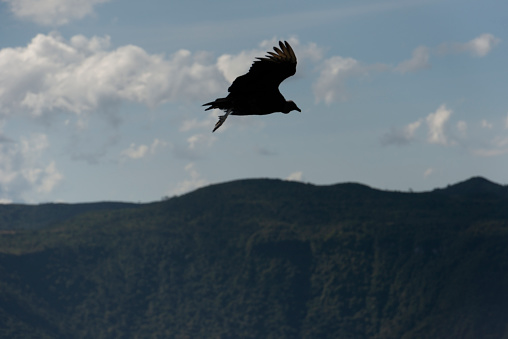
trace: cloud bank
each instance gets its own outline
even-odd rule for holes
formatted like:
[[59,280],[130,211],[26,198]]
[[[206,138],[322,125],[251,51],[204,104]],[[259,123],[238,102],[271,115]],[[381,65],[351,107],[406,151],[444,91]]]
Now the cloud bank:
[[207,55],[180,50],[168,57],[149,54],[140,47],[129,45],[110,50],[110,37],[95,37],[89,38],[79,35],[72,37],[68,42],[56,33],[48,35],[39,34],[25,47],[0,49],[0,114],[4,116],[23,112],[37,117],[55,112],[74,113],[78,115],[93,111],[106,111],[110,107],[123,101],[137,102],[153,107],[168,101],[178,101],[195,100],[211,96],[224,86],[223,77]]

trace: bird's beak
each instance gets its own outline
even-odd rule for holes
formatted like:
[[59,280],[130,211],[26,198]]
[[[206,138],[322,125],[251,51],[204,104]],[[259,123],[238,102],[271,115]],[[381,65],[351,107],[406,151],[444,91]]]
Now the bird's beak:
[[301,112],[301,109],[297,107],[296,106],[296,110],[299,112]]

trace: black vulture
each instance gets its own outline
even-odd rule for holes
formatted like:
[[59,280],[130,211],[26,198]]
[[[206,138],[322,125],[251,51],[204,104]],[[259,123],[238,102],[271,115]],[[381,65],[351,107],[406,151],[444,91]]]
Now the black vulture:
[[224,110],[227,114],[221,115],[212,132],[219,128],[230,114],[235,115],[264,115],[276,112],[281,112],[286,114],[294,110],[301,111],[293,101],[284,99],[278,88],[282,81],[296,73],[297,58],[292,48],[287,41],[279,42],[280,49],[274,46],[275,53],[269,51],[265,57],[255,60],[247,73],[241,76],[237,77],[228,89],[229,95],[224,98],[219,98],[212,102],[207,103],[202,106],[210,106],[205,110],[216,109]]

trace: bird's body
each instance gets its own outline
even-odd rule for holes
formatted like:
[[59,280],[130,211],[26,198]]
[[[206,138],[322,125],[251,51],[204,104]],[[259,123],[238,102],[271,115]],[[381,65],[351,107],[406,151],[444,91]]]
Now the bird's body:
[[213,131],[220,127],[229,115],[264,115],[277,112],[288,113],[293,110],[301,111],[293,101],[285,99],[278,88],[282,81],[296,73],[296,66],[297,62],[295,54],[290,45],[286,42],[279,42],[280,49],[274,46],[274,52],[268,52],[267,57],[257,59],[250,68],[249,72],[237,78],[228,89],[229,95],[224,98],[219,98],[212,102],[207,103],[202,106],[210,106],[205,110],[216,109],[224,110],[226,114],[220,117]]

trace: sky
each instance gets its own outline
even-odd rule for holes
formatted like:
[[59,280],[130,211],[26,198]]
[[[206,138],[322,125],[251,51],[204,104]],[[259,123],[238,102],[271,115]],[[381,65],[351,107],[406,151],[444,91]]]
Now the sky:
[[[503,185],[508,184],[508,25],[506,21],[508,2],[495,0],[403,0],[343,1],[319,0],[303,2],[280,0],[239,1],[25,0],[0,0],[0,203],[24,203],[114,201],[149,202],[186,193],[202,186],[246,178],[275,178],[325,185],[355,181],[378,189],[402,191],[429,191],[479,175]],[[226,95],[230,82],[247,71],[255,57],[263,57],[280,40],[288,40],[298,57],[297,74],[283,82],[279,89],[286,99],[295,101],[302,112],[242,117],[230,116],[221,128],[211,133],[221,111],[204,111],[202,104]]]

